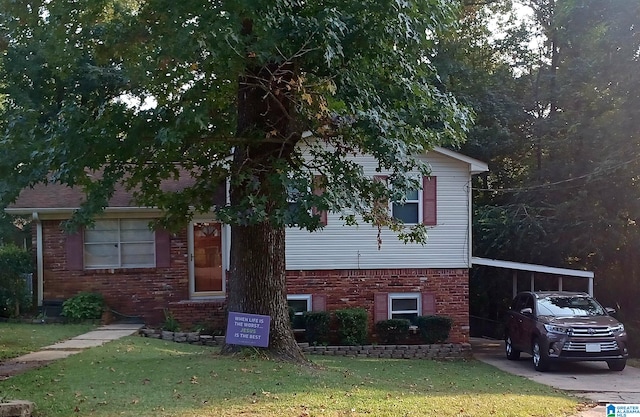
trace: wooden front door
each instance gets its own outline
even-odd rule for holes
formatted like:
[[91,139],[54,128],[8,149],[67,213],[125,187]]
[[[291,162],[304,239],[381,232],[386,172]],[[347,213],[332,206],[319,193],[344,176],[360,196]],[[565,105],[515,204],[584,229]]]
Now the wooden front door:
[[211,222],[197,222],[192,225],[193,239],[193,249],[190,257],[192,262],[193,292],[194,295],[205,295],[209,293],[220,293],[224,291],[222,255],[222,230],[221,223]]

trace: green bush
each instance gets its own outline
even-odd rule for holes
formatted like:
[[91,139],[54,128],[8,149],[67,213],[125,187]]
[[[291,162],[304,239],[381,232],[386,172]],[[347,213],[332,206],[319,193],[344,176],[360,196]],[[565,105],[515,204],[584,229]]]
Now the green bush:
[[386,344],[394,344],[401,343],[407,340],[409,333],[410,320],[405,319],[391,319],[387,320],[383,320],[376,323],[376,332],[381,343]]
[[443,342],[448,339],[453,322],[451,318],[443,316],[434,316],[421,316],[417,317],[416,322],[417,327],[418,327],[423,341],[428,344],[439,343]]
[[350,309],[335,310],[335,314],[338,322],[338,333],[340,345],[360,345],[366,343],[367,339],[367,311],[361,308],[354,308]]
[[78,321],[96,319],[100,319],[105,305],[104,299],[101,294],[97,293],[82,292],[64,301],[62,307],[62,315],[73,321]]
[[164,309],[164,312],[165,320],[162,327],[163,330],[171,332],[176,332],[180,331],[181,327],[179,323],[171,311],[167,309]]
[[30,293],[24,275],[33,272],[32,258],[30,253],[13,245],[7,245],[0,248],[0,313],[6,316],[17,316],[23,311],[31,306],[32,302]]
[[311,344],[319,345],[328,343],[329,339],[330,313],[325,311],[319,311],[315,312],[311,311],[312,312],[305,312],[303,315],[305,326],[305,332],[306,340]]

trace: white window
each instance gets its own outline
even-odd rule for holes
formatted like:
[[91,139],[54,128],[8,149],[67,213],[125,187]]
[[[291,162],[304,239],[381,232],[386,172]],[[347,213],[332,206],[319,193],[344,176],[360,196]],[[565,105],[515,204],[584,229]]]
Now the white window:
[[421,313],[421,293],[393,293],[389,295],[389,319],[408,319],[414,324],[415,320]]
[[422,223],[422,190],[412,190],[407,193],[403,202],[392,203],[392,216],[406,224],[418,224]]
[[96,220],[93,227],[84,230],[84,263],[86,269],[118,268],[155,267],[155,232],[149,229],[149,219],[110,219],[108,220]]
[[293,310],[293,314],[294,314],[292,326],[295,329],[304,328],[303,314],[308,311],[312,311],[312,295],[288,295],[287,299],[289,307]]

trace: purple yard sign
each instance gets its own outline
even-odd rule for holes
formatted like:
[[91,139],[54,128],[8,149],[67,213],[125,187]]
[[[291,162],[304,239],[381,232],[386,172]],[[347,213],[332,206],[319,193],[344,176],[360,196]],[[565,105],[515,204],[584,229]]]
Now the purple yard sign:
[[229,312],[226,335],[226,343],[229,344],[264,347],[268,347],[269,342],[270,316],[233,312]]

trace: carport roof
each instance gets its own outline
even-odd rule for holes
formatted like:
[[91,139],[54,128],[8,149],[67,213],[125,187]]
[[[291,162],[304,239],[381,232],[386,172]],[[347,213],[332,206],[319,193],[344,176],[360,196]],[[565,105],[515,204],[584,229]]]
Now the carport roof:
[[472,265],[479,265],[496,267],[508,269],[543,273],[556,275],[571,276],[587,278],[594,278],[594,273],[590,271],[552,267],[540,265],[515,262],[511,261],[496,260],[478,257],[472,257]]

